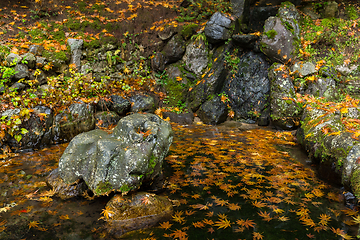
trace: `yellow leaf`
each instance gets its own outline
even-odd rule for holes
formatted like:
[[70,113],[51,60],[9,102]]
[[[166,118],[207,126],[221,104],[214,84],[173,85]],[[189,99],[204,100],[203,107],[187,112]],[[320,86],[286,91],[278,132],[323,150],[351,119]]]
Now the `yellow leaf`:
[[115,12],[109,8],[105,8],[105,10],[111,13]]
[[340,112],[343,114],[348,113],[348,108],[341,108]]

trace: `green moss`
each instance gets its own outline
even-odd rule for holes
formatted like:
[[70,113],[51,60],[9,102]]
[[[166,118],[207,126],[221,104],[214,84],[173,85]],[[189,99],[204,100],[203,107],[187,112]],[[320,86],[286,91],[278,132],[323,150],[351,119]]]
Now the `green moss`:
[[100,195],[110,192],[112,189],[112,185],[108,182],[102,183],[104,182],[100,182],[97,186],[97,187],[94,192],[95,192],[96,195]]
[[130,187],[126,184],[124,184],[124,186],[123,184],[119,190],[120,191],[123,193],[129,192],[132,188]]
[[193,24],[186,25],[182,28],[181,32],[181,36],[185,39],[190,39],[190,37],[197,31],[194,31],[198,28],[198,24],[191,23]]
[[101,46],[101,45],[100,41],[96,39],[97,40],[91,40],[90,42],[84,41],[84,48],[89,49],[93,49],[102,47]]
[[360,198],[360,169],[357,169],[352,173],[350,182],[352,189],[354,193],[357,198]]
[[271,30],[270,30],[264,33],[269,39],[274,39],[277,34],[277,32],[273,29]]

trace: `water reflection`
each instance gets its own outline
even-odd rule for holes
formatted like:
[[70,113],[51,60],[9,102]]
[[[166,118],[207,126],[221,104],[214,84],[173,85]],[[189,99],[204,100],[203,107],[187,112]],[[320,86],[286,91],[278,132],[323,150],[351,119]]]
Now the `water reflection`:
[[[358,213],[353,209],[346,209],[338,189],[333,188],[317,178],[314,171],[293,159],[293,153],[289,154],[287,148],[295,149],[292,135],[286,132],[280,133],[232,123],[232,126],[211,127],[207,126],[185,127],[174,126],[175,134],[174,142],[164,164],[164,173],[167,177],[168,188],[163,194],[168,196],[176,206],[171,221],[160,223],[159,227],[128,234],[124,239],[312,239],[334,239],[349,238],[356,235]],[[111,196],[100,198],[90,201],[80,198],[63,201],[53,196],[53,192],[46,186],[45,177],[51,170],[57,167],[57,162],[67,145],[60,145],[47,149],[22,155],[0,163],[0,239],[112,239],[103,229],[104,223],[100,213]]]

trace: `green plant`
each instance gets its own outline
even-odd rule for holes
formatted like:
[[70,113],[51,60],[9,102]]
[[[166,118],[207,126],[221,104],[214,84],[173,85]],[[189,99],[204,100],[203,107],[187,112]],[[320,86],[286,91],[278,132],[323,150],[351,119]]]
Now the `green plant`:
[[230,68],[230,72],[233,74],[235,74],[238,69],[238,65],[240,62],[240,58],[237,56],[238,54],[239,49],[235,48],[232,54],[231,55],[228,51],[225,55],[225,59],[226,65]]
[[276,30],[272,29],[273,30],[270,30],[264,33],[269,39],[274,39],[277,34]]
[[345,9],[346,13],[350,20],[356,20],[359,16],[356,9],[353,5],[347,5]]

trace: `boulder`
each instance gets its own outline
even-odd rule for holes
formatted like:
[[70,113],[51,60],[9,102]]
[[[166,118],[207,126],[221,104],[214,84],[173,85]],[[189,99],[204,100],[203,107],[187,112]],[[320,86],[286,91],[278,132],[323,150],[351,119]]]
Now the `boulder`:
[[101,128],[108,128],[113,125],[116,125],[120,119],[120,116],[115,112],[109,111],[111,112],[105,111],[101,111],[103,112],[98,112],[95,114],[96,128],[96,129]]
[[119,116],[123,116],[129,111],[131,107],[131,103],[126,99],[118,95],[111,95],[110,98],[111,102],[110,106],[110,110],[116,112]]
[[197,112],[198,117],[206,124],[216,125],[226,121],[227,117],[228,111],[227,105],[223,102],[221,100],[220,96],[214,96],[213,98],[207,101],[203,104],[202,104],[200,108]]
[[295,63],[294,64],[291,69],[291,71],[295,73],[296,75],[301,77],[305,77],[309,75],[311,75],[317,72],[315,66],[312,62],[304,62],[300,61]]
[[186,47],[186,51],[184,57],[183,55],[183,60],[185,63],[185,69],[194,73],[199,76],[202,72],[207,66],[208,62],[208,49],[206,45],[204,40],[202,38],[198,38],[196,39]]
[[326,3],[328,4],[324,4],[323,15],[324,18],[333,18],[337,17],[337,16],[339,12],[338,7],[338,3],[334,1],[330,1]]
[[11,65],[14,63],[16,64],[20,62],[22,59],[19,55],[14,53],[11,53],[5,57],[7,58],[5,59],[8,64]]
[[201,80],[199,80],[191,91],[189,91],[187,98],[188,106],[194,113],[199,109],[200,105],[206,101],[207,97],[213,94],[217,95],[221,92],[226,78],[228,74],[228,69],[224,66],[226,66],[225,56],[226,58],[227,53],[233,51],[233,47],[232,44],[228,44],[228,45],[220,47],[215,51],[214,56],[214,61],[210,69]]
[[300,15],[295,6],[295,5],[289,2],[284,2],[278,10],[278,12],[277,16],[284,22],[287,27],[297,39],[298,38],[300,37],[300,28],[299,23],[300,19]]
[[88,188],[87,187],[85,182],[80,180],[76,181],[75,182],[70,184],[66,184],[62,179],[59,174],[58,169],[55,169],[47,176],[46,181],[47,185],[55,192],[57,196],[64,200],[82,195],[87,196],[86,194],[85,194]]
[[163,112],[163,117],[164,119],[169,118],[171,122],[174,122],[183,125],[188,125],[193,123],[194,119],[194,114],[192,113],[183,113],[167,112]]
[[288,61],[289,59],[294,57],[293,53],[294,49],[294,35],[286,27],[279,17],[269,17],[265,22],[264,28],[264,32],[262,36],[260,44],[262,52],[269,57],[272,61],[284,63]]
[[278,7],[276,6],[257,6],[253,8],[252,8],[249,13],[250,14],[249,18],[249,22],[248,26],[249,30],[253,32],[262,31],[264,30],[264,24],[267,19],[272,16],[275,16],[277,13]]
[[130,111],[133,112],[141,112],[154,113],[156,108],[155,101],[154,97],[151,96],[146,94],[136,94],[130,97],[131,106]]
[[229,75],[225,82],[223,90],[227,94],[231,108],[235,111],[235,118],[245,120],[251,123],[255,123],[255,122],[265,108],[268,102],[268,97],[270,89],[270,83],[268,77],[268,71],[269,65],[265,59],[265,57],[262,53],[258,54],[251,51],[244,53],[239,52],[238,56],[240,60],[236,67],[238,68],[233,75]]
[[176,62],[180,60],[183,56],[185,52],[186,46],[184,41],[180,35],[174,35],[170,40],[165,46],[162,52],[165,58],[165,64],[168,64]]
[[249,49],[253,49],[255,47],[256,43],[256,41],[260,38],[256,35],[252,34],[236,34],[232,36],[232,38],[235,44],[241,47]]
[[109,213],[108,218],[103,217],[106,222],[107,229],[114,237],[119,238],[127,232],[147,228],[152,227],[159,223],[170,219],[173,209],[171,201],[166,197],[144,192],[140,192],[125,196],[116,195],[106,204],[105,208]]
[[[352,133],[345,131],[345,128],[342,122],[342,114],[338,111],[331,112],[317,107],[314,103],[305,109],[301,119],[303,123],[297,132],[297,138],[299,142],[305,149],[308,153],[310,158],[314,161],[319,163],[319,173],[322,178],[326,179],[330,182],[337,184],[343,184],[351,188],[356,196],[360,197],[360,165],[358,161],[360,150],[360,142],[354,138]],[[355,112],[359,112],[358,108]]]
[[157,52],[151,60],[151,68],[156,72],[163,72],[165,68],[165,59],[164,55],[160,52]]
[[31,53],[36,56],[41,56],[44,49],[44,47],[40,45],[31,45],[29,48],[29,53]]
[[35,56],[31,53],[27,53],[23,55],[20,57],[24,60],[22,61],[25,61],[27,66],[31,69],[34,69],[36,65],[36,60]]
[[27,65],[20,63],[18,63],[15,67],[15,72],[16,72],[14,76],[14,79],[17,80],[24,79],[28,79],[30,75],[29,69]]
[[205,29],[204,31],[205,35],[210,43],[217,43],[222,42],[227,40],[231,35],[230,27],[232,23],[231,19],[229,18],[225,15],[219,12],[215,12],[210,19],[206,24]]
[[65,142],[69,141],[73,138],[80,133],[89,131],[95,129],[94,107],[93,105],[84,103],[75,103],[70,105],[68,109],[67,109],[62,113],[56,115],[54,121],[54,125],[52,129],[53,140],[55,143],[60,142]]
[[232,8],[231,6],[232,11],[232,15],[236,17],[237,18],[241,19],[243,14],[244,8],[245,0],[231,0],[231,2]]
[[270,99],[271,119],[274,126],[280,129],[287,130],[295,129],[299,126],[299,122],[301,114],[301,109],[297,105],[292,99],[296,99],[295,91],[292,79],[291,80],[289,69],[284,65],[276,63],[271,66],[268,74],[270,81]]
[[81,68],[81,58],[82,52],[83,40],[81,39],[70,39],[70,37],[67,41],[68,45],[70,46],[71,52],[71,58],[70,62],[71,64],[75,64],[77,69],[80,70]]
[[324,97],[329,100],[334,100],[338,93],[336,88],[335,81],[331,78],[319,78],[314,81],[309,83],[308,86],[307,91],[306,89],[305,94],[310,94],[316,97]]
[[69,144],[59,161],[59,173],[65,184],[71,184],[82,178],[90,190],[97,196],[107,194],[112,191],[120,191],[124,194],[141,186],[143,182],[152,182],[154,178],[161,174],[163,161],[168,151],[173,139],[173,135],[171,125],[154,114],[132,114],[121,119],[111,134],[98,129],[77,135]]

